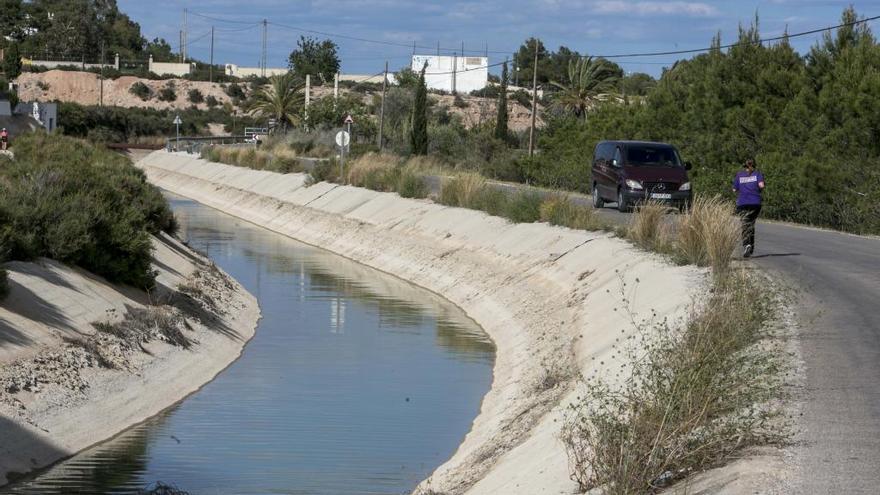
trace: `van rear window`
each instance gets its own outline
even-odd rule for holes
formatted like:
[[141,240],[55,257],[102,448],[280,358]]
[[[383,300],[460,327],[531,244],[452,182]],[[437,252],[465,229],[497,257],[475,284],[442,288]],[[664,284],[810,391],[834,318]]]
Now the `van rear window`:
[[626,152],[626,164],[633,166],[680,166],[680,161],[675,148],[667,147],[635,146],[636,147],[627,147]]

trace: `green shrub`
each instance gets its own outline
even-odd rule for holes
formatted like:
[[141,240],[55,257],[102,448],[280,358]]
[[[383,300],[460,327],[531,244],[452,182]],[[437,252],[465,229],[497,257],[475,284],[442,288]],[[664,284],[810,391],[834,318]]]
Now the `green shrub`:
[[402,169],[397,180],[396,190],[401,197],[408,198],[426,198],[429,192],[428,187],[424,180],[423,176],[407,169]]
[[205,102],[208,107],[211,108],[215,107],[219,105],[219,101],[212,95],[210,95],[205,98]]
[[8,293],[8,281],[7,272],[4,268],[0,268],[0,300],[4,299]]
[[129,92],[144,101],[146,101],[151,98],[152,93],[151,89],[144,82],[138,81],[130,85]]
[[166,86],[161,89],[158,94],[158,98],[160,101],[171,102],[176,101],[177,97],[176,89],[175,85],[173,81],[169,81]]
[[540,220],[540,207],[542,202],[542,198],[538,193],[529,191],[522,191],[514,194],[509,200],[504,216],[513,222],[518,223],[531,223]]
[[199,89],[194,88],[189,90],[187,94],[187,98],[190,103],[197,104],[201,103],[205,101],[204,95],[202,93]]
[[7,246],[9,259],[27,260],[43,256],[79,266],[113,281],[141,287],[151,287],[154,276],[150,269],[151,253],[150,235],[163,231],[173,231],[176,227],[173,214],[158,189],[147,183],[143,172],[133,167],[125,157],[82,141],[53,134],[35,133],[19,137],[17,141],[16,159],[0,169],[0,211],[6,218],[5,229],[0,230],[0,244]]
[[540,220],[548,223],[552,225],[563,226],[574,229],[585,230],[599,230],[604,228],[601,221],[598,219],[594,209],[589,206],[579,206],[573,203],[567,196],[561,195],[554,195],[543,201],[540,207]]
[[508,194],[498,188],[488,187],[484,187],[477,195],[473,203],[473,207],[494,216],[506,217],[509,206],[510,198]]
[[240,85],[236,83],[231,83],[233,84],[228,85],[224,90],[227,95],[231,98],[238,99],[244,99],[246,95],[244,91]]
[[316,163],[309,175],[309,185],[324,181],[329,182],[336,182],[340,180],[339,171],[339,165],[336,158]]

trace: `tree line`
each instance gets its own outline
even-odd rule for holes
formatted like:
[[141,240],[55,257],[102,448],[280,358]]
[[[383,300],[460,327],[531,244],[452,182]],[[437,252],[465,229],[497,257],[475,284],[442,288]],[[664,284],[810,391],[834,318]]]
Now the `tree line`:
[[123,59],[145,59],[152,54],[155,61],[174,61],[177,57],[169,43],[160,37],[149,40],[142,35],[140,25],[119,10],[116,0],[0,0],[0,48],[8,49],[13,47],[23,56],[41,56],[56,60],[78,60],[87,56],[86,62],[95,62],[94,58],[104,51],[109,57],[118,52]]
[[542,152],[535,159],[524,161],[523,174],[527,180],[586,192],[592,148],[601,139],[643,139],[669,142],[678,146],[687,160],[694,162],[692,177],[698,194],[730,194],[730,179],[746,159],[754,158],[767,179],[766,213],[773,218],[863,233],[880,233],[880,55],[880,46],[866,23],[855,23],[860,18],[852,7],[842,13],[841,24],[847,25],[823,36],[804,56],[796,52],[787,39],[773,44],[761,43],[757,17],[750,27],[740,29],[736,45],[722,51],[720,36],[714,37],[710,51],[665,69],[658,83],[642,101],[625,103],[605,102],[596,106],[582,121],[570,115],[550,116],[538,144]]

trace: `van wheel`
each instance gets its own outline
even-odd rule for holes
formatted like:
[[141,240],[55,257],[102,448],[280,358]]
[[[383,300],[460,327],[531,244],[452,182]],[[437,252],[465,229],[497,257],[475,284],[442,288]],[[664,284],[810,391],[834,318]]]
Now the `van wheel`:
[[617,207],[619,212],[626,212],[630,211],[630,207],[626,203],[622,190],[619,189],[617,196]]
[[594,183],[592,190],[592,206],[595,208],[604,208],[604,200],[600,197],[597,185]]

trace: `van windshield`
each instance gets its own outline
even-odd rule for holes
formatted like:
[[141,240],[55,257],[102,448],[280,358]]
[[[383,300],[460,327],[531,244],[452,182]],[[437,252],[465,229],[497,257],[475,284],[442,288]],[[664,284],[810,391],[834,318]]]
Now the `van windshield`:
[[632,166],[662,166],[677,167],[681,165],[678,154],[674,148],[665,146],[633,146],[626,148],[626,164]]

